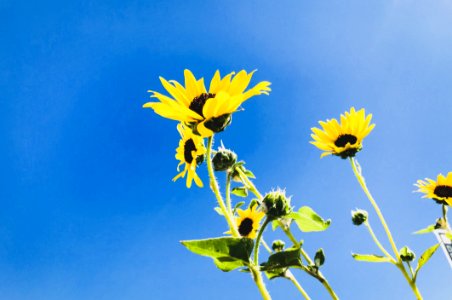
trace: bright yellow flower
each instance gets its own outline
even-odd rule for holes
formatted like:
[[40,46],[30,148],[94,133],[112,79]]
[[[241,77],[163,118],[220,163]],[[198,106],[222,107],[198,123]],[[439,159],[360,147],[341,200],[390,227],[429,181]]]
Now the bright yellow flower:
[[194,135],[190,129],[185,127],[183,124],[179,124],[177,128],[181,136],[178,148],[176,150],[176,157],[180,162],[178,165],[177,170],[180,171],[180,166],[185,164],[184,169],[178,175],[173,178],[173,181],[175,181],[182,176],[183,179],[188,172],[186,183],[187,188],[191,188],[193,179],[198,187],[203,187],[203,183],[199,177],[196,173],[196,169],[197,165],[203,161],[206,150],[203,140],[200,136]]
[[356,153],[362,149],[362,141],[374,128],[376,124],[370,124],[372,116],[372,114],[365,115],[365,110],[363,109],[356,111],[353,106],[350,111],[340,116],[340,123],[335,119],[327,120],[326,122],[320,121],[319,123],[323,129],[315,128],[311,128],[312,132],[311,137],[314,139],[310,143],[314,145],[319,149],[324,151],[321,155],[321,157],[333,154],[342,158],[354,157]]
[[441,204],[447,204],[452,207],[452,172],[449,172],[446,176],[439,174],[436,181],[429,178],[425,178],[425,180],[418,180],[416,185],[419,189],[418,188],[417,192],[425,193],[424,194],[423,198],[429,198],[434,200]]
[[246,210],[238,209],[237,210],[238,217],[236,217],[236,222],[239,233],[242,237],[245,237],[249,238],[254,239],[259,228],[259,224],[262,219],[265,215],[265,213],[261,211],[255,211],[256,204],[254,206]]
[[248,73],[243,70],[236,74],[233,72],[221,78],[219,71],[216,71],[211,81],[208,93],[204,84],[204,78],[196,79],[190,70],[184,70],[185,83],[185,87],[176,81],[172,80],[168,81],[161,77],[160,79],[163,86],[172,97],[169,97],[154,91],[149,91],[152,93],[151,97],[157,98],[161,102],[150,102],[143,105],[144,108],[151,108],[159,115],[166,118],[179,121],[184,123],[191,128],[197,134],[203,137],[209,137],[214,133],[222,131],[231,123],[231,114],[239,109],[242,103],[251,97],[262,94],[268,95],[270,88],[270,82],[264,80],[246,91],[254,72]]

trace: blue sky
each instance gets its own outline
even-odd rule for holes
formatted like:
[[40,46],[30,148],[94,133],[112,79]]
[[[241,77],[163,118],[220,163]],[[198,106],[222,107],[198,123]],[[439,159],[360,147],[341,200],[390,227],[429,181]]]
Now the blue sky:
[[[400,248],[407,243],[418,254],[436,242],[433,235],[415,236],[410,233],[431,223],[440,215],[440,207],[412,192],[415,180],[452,171],[452,143],[449,132],[452,127],[452,74],[452,5],[447,1],[316,1],[135,1],[83,2],[51,1],[32,2],[0,1],[2,28],[0,54],[0,162],[0,299],[229,299],[233,297],[258,299],[257,291],[247,274],[218,272],[209,259],[193,255],[181,246],[178,240],[219,236],[226,230],[225,223],[212,209],[215,202],[208,188],[187,190],[183,181],[170,182],[177,170],[174,155],[178,140],[176,124],[140,107],[148,100],[148,89],[163,91],[158,76],[182,81],[183,68],[189,68],[198,76],[211,77],[217,68],[224,72],[259,69],[254,79],[272,81],[272,95],[254,98],[245,104],[245,111],[234,115],[233,125],[216,137],[237,152],[257,176],[256,183],[263,192],[277,186],[286,188],[296,207],[308,205],[333,222],[328,232],[299,234],[310,253],[323,246],[327,257],[324,273],[342,299],[395,299],[410,299],[411,292],[398,271],[390,265],[358,263],[351,259],[350,252],[373,253],[377,250],[364,230],[351,225],[350,210],[358,207],[371,210],[353,175],[348,163],[336,158],[319,159],[320,152],[309,144],[310,129],[320,120],[335,117],[352,106],[372,112],[377,127],[365,141],[365,148],[358,156],[370,188],[378,200]],[[440,299],[451,293],[451,270],[441,252],[437,253],[421,273],[418,284],[425,299]],[[274,299],[296,298],[296,289],[282,279],[267,284]],[[299,272],[294,272],[314,299],[328,298],[319,283]],[[375,215],[371,212],[374,228],[384,239]],[[269,239],[283,236],[268,232]],[[202,169],[200,174],[207,183],[206,171]]]

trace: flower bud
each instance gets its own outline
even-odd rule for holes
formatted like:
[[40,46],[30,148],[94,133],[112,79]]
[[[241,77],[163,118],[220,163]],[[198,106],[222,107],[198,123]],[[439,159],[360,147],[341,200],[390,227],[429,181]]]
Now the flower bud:
[[410,249],[406,246],[399,250],[401,260],[405,262],[410,262],[414,260],[415,258],[415,253]]
[[281,240],[275,240],[274,242],[273,240],[272,248],[275,252],[279,252],[283,250],[285,246],[285,242]]
[[352,221],[354,225],[358,226],[367,221],[368,217],[368,215],[367,211],[359,209],[355,210],[352,210],[351,215],[352,213]]
[[287,215],[291,212],[290,202],[290,198],[286,198],[285,191],[278,189],[278,190],[267,193],[262,201],[263,210],[264,210],[267,216],[271,219],[277,219],[283,217]]
[[221,146],[215,154],[212,159],[213,164],[215,172],[216,171],[224,171],[229,169],[235,164],[237,159],[237,155],[232,151]]

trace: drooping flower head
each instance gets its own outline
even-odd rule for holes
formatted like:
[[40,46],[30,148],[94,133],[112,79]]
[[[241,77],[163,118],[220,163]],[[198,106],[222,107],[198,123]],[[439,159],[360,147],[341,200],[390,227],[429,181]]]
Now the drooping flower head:
[[264,212],[255,210],[256,206],[255,205],[245,210],[237,209],[238,218],[236,218],[236,222],[239,234],[243,237],[254,239],[259,228],[260,223],[265,214]]
[[194,133],[203,137],[209,137],[214,133],[222,131],[231,123],[231,114],[239,109],[242,103],[251,97],[262,94],[268,95],[270,88],[270,82],[264,80],[246,91],[254,72],[248,73],[243,70],[236,74],[233,72],[221,78],[219,71],[216,71],[210,83],[209,91],[207,91],[204,84],[204,78],[196,79],[190,70],[184,70],[185,86],[173,80],[168,81],[161,77],[160,78],[162,84],[171,97],[166,96],[160,93],[153,91],[151,97],[157,98],[161,102],[149,102],[143,105],[144,108],[151,108],[158,114],[166,118],[179,121],[184,123],[192,129]]
[[350,112],[346,112],[340,116],[340,123],[335,119],[327,120],[326,122],[322,121],[319,122],[322,128],[311,128],[312,132],[311,136],[314,141],[309,142],[325,152],[321,153],[321,157],[333,154],[342,158],[354,157],[356,153],[362,149],[362,141],[374,128],[376,124],[370,124],[372,116],[372,114],[365,115],[365,110],[363,109],[356,111],[354,107],[351,107]]
[[429,178],[425,178],[425,180],[418,180],[415,185],[419,188],[417,191],[418,192],[424,193],[423,198],[429,198],[434,200],[440,204],[447,204],[452,207],[452,172],[449,172],[446,176],[439,174],[436,181]]
[[190,129],[186,127],[182,124],[178,124],[177,128],[181,136],[178,148],[176,150],[176,159],[180,161],[176,170],[180,171],[181,165],[185,164],[182,171],[172,179],[175,181],[179,178],[184,178],[187,174],[186,184],[187,188],[191,188],[193,179],[198,187],[203,187],[203,183],[199,177],[196,173],[196,169],[197,165],[203,162],[206,151],[203,140],[200,136],[194,135]]

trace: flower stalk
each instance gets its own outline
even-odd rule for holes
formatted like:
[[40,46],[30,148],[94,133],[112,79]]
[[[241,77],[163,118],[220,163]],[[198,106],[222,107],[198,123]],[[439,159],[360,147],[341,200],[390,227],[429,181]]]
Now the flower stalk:
[[215,195],[219,206],[227,222],[230,229],[231,234],[235,237],[241,237],[238,231],[231,212],[226,207],[222,196],[219,190],[219,186],[216,178],[214,174],[212,160],[212,154],[213,136],[208,138],[207,155],[207,166],[210,182],[210,187]]
[[350,156],[350,161],[354,174],[358,181],[361,187],[374,209],[377,214],[384,229],[393,251],[397,260],[396,260],[391,256],[389,254],[381,244],[375,235],[369,224],[365,224],[376,244],[380,249],[402,273],[404,277],[407,281],[411,288],[417,299],[423,299],[419,290],[415,282],[414,276],[410,276],[407,271],[400,257],[400,254],[396,245],[394,239],[383,215],[377,203],[370,192],[366,184],[360,168],[358,169],[358,164],[354,158]]

